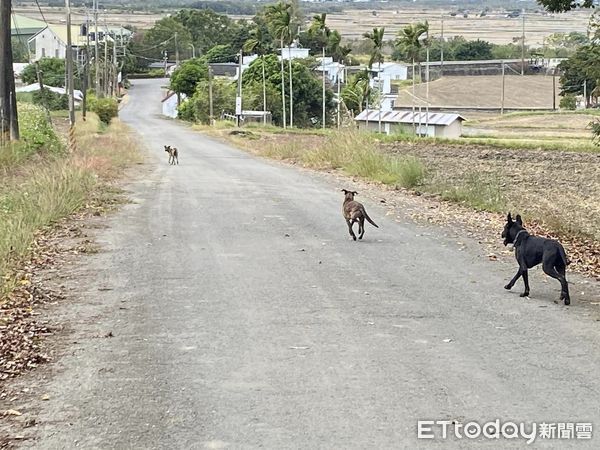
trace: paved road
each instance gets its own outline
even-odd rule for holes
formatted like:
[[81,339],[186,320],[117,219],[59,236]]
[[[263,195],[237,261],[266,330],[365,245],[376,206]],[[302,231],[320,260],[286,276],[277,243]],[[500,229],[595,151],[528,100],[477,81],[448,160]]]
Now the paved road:
[[[558,285],[533,281],[534,299],[524,300],[501,289],[513,271],[487,260],[473,250],[462,251],[440,231],[393,221],[377,203],[364,202],[381,229],[367,228],[365,242],[349,242],[340,210],[340,186],[322,176],[255,158],[158,116],[159,93],[157,81],[135,81],[122,118],[139,132],[151,152],[149,174],[131,188],[135,202],[110,219],[110,227],[97,235],[106,251],[85,260],[79,283],[83,299],[71,308],[75,340],[46,389],[52,400],[43,403],[39,440],[25,445],[41,448],[137,448],[141,449],[230,448],[307,449],[461,447],[474,444],[471,440],[417,441],[417,419],[468,421],[589,422],[600,428],[599,322],[575,303],[570,309],[551,302],[558,294]],[[536,441],[536,448],[600,448],[598,437],[591,441]],[[474,443],[492,448],[520,448],[525,440],[478,440]],[[180,148],[180,166],[169,167],[162,145],[167,143]],[[113,338],[98,337],[111,330]]]

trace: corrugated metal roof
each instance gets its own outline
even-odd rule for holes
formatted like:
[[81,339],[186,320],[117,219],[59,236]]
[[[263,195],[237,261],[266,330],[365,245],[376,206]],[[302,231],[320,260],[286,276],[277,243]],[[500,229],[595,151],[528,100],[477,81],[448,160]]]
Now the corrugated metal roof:
[[[382,111],[381,116],[381,121],[391,123],[403,123],[407,124],[418,123],[427,123],[431,125],[442,125],[447,126],[457,120],[466,120],[461,115],[452,113],[444,113],[429,111],[429,114],[425,111],[417,112],[413,113],[412,111],[393,110],[394,111]],[[364,110],[354,118],[356,119],[354,120],[361,121],[379,122],[379,110]]]

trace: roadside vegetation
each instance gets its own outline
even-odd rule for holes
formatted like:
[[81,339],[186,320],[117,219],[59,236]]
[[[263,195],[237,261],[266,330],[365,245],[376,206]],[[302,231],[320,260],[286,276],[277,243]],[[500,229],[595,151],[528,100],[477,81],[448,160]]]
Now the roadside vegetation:
[[[107,183],[116,178],[123,169],[139,159],[134,140],[130,137],[127,129],[118,121],[114,121],[107,127],[101,123],[95,114],[89,114],[86,122],[78,121],[76,130],[77,152],[68,154],[61,138],[50,125],[45,111],[33,105],[19,104],[19,110],[22,138],[20,142],[0,148],[0,234],[4,237],[0,242],[0,276],[3,295],[20,280],[14,279],[14,272],[30,253],[32,244],[39,231],[94,201],[110,200],[105,196]],[[134,149],[126,152],[115,151],[116,148]],[[54,121],[59,122],[65,119],[55,117]]]

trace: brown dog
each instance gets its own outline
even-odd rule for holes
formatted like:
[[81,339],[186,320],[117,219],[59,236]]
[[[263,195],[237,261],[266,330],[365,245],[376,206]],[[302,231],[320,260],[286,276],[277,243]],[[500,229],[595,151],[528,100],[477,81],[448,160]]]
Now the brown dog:
[[177,164],[178,165],[178,149],[167,145],[164,146],[166,152],[169,154],[169,164],[173,165]]
[[343,215],[347,223],[350,236],[356,241],[357,238],[353,231],[353,224],[359,222],[359,239],[362,239],[364,234],[364,223],[365,219],[374,226],[378,228],[378,226],[368,215],[364,207],[361,203],[354,201],[354,196],[358,194],[356,191],[349,191],[345,189],[341,189],[345,196],[342,209]]

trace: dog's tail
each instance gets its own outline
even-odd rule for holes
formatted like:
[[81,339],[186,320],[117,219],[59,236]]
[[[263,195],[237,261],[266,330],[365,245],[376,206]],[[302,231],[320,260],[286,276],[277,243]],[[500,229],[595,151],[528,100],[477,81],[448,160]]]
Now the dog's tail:
[[366,211],[367,210],[363,211],[366,219],[368,222],[377,228],[379,228],[377,224],[372,220],[366,212]]
[[565,266],[569,265],[572,262],[567,258],[566,253],[562,245],[559,244],[559,253],[562,260]]

